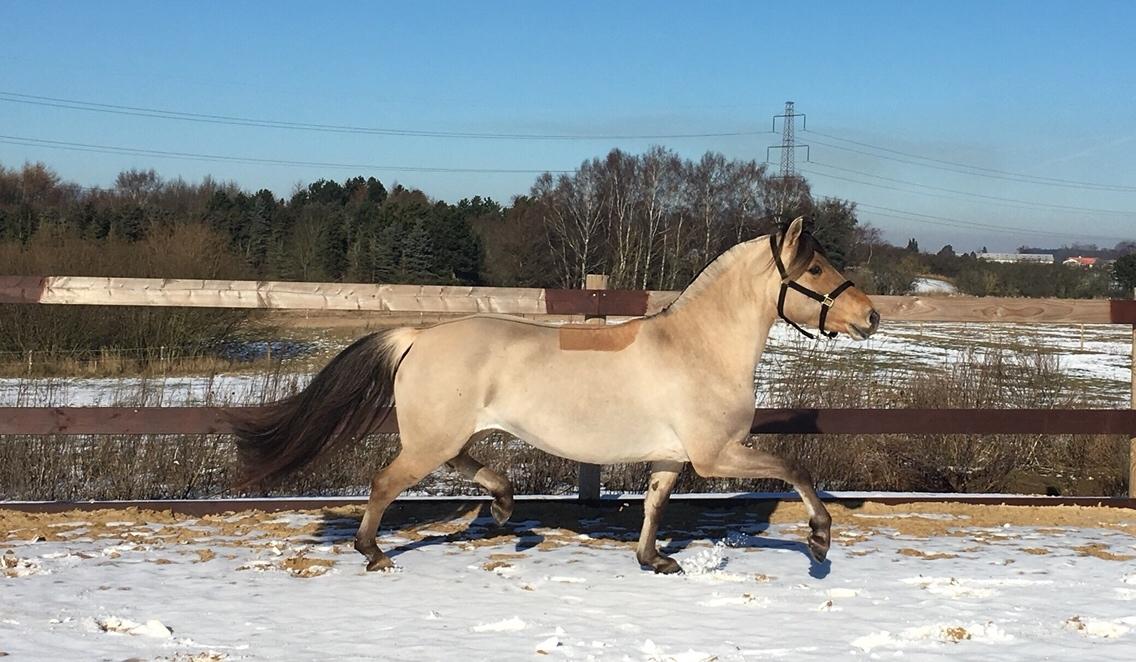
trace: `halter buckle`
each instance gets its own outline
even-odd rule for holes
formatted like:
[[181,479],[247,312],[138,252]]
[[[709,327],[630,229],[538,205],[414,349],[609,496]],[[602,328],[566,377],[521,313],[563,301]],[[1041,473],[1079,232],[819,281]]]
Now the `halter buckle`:
[[835,300],[831,298],[827,295],[822,295],[821,304],[822,306],[831,308],[835,304]]

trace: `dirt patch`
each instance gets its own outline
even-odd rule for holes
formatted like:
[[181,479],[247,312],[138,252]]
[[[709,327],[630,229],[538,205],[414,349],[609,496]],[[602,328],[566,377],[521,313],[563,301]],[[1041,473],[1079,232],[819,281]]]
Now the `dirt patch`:
[[902,548],[896,552],[904,556],[914,557],[929,560],[936,560],[957,558],[956,554],[941,552],[926,552],[911,548]]
[[944,628],[942,632],[943,639],[950,641],[957,642],[971,639],[972,635],[964,628],[960,626],[955,626],[957,627]]
[[1136,558],[1136,555],[1114,553],[1105,545],[1101,543],[1092,543],[1079,546],[1073,549],[1080,556],[1090,556],[1105,560],[1114,561],[1127,561]]
[[334,566],[335,562],[329,559],[313,558],[302,555],[303,554],[287,558],[280,562],[280,567],[290,573],[294,576],[306,578],[316,577],[324,574]]
[[196,551],[198,557],[193,563],[200,563],[207,562],[215,558],[216,554],[213,550],[209,549],[200,549]]
[[1022,548],[1020,551],[1027,554],[1036,555],[1047,555],[1051,553],[1047,548],[1033,547],[1029,547],[1027,548]]

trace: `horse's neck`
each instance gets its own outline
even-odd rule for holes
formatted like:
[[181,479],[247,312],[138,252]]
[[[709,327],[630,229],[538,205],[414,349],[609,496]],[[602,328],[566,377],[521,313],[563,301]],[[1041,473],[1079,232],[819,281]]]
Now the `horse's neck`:
[[727,267],[716,271],[711,279],[685,291],[666,314],[665,323],[688,344],[689,353],[698,360],[707,361],[751,381],[754,369],[764,349],[775,315],[775,303],[769,298],[764,261],[752,253],[736,257]]

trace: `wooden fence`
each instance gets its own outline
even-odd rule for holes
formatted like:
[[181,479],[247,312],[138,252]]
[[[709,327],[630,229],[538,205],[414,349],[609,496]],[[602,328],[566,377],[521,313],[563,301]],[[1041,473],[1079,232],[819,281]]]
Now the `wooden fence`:
[[[675,299],[677,292],[605,290],[601,279],[589,280],[589,290],[439,286],[79,277],[4,277],[0,278],[0,303],[30,304],[160,306],[359,311],[456,315],[490,312],[531,316],[581,317],[605,324],[607,317],[634,317],[656,312]],[[756,409],[751,432],[762,434],[1130,434],[1129,495],[1136,498],[1136,370],[1132,380],[1133,410]],[[1132,355],[1136,365],[1136,301],[896,296],[877,296],[872,299],[885,321],[932,322],[1026,323],[1063,325],[1120,324],[1132,326]],[[55,434],[217,434],[228,432],[225,407],[85,408],[0,407],[0,435]],[[581,469],[581,496],[598,497],[598,469]],[[393,415],[378,432],[397,432],[397,415]]]

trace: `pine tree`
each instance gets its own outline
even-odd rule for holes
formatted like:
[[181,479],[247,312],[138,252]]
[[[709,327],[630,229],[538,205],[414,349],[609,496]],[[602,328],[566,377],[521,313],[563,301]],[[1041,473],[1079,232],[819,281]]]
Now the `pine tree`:
[[419,284],[432,282],[439,276],[433,271],[435,257],[432,239],[425,225],[421,220],[413,224],[402,242],[402,250],[399,261],[398,277],[400,281]]

